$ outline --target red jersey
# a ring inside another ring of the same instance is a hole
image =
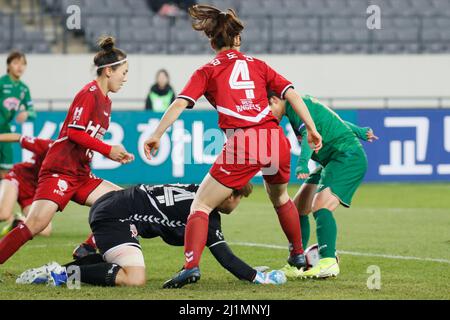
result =
[[[272,121],[278,121],[272,114],[267,96],[268,88],[273,91],[282,98],[287,90],[294,85],[262,61],[234,50],[228,50],[218,54],[214,60],[196,71],[184,89],[178,97],[190,101],[191,108],[203,94],[219,113],[219,127],[223,129],[233,129],[250,127]]]
[[[51,148],[48,153],[42,166],[41,174],[62,174],[76,176],[84,176],[89,175],[91,170],[90,165],[93,155],[92,151],[69,140],[68,137],[68,129],[77,129],[85,132],[95,139],[102,140],[109,127],[111,116],[111,100],[103,94],[95,80],[88,84],[78,93],[69,109],[68,114],[59,135],[58,139]]]
[[[30,137],[21,137],[20,142],[22,148],[31,151],[33,154],[32,158],[29,161],[20,163],[15,165],[14,166],[11,171],[15,172],[24,181],[35,187],[37,186],[38,178],[40,169],[48,151],[52,145],[53,141],[48,139],[42,139]]]

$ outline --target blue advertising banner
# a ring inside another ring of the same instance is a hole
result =
[[[364,110],[358,111],[358,125],[372,127],[375,133],[379,136],[380,140],[372,144],[364,143],[369,161],[369,168],[365,181],[450,181],[450,109],[436,110],[425,109],[421,110]]]
[[[142,147],[145,140],[157,126],[161,115],[149,112],[113,112],[110,129],[104,140],[110,144],[123,144],[127,150],[136,156],[136,162],[123,166],[96,154],[92,164],[94,174],[118,184],[157,183],[197,183],[201,181],[222,149],[224,141],[224,133],[217,128],[217,113],[208,111],[186,111],[162,139],[159,154],[151,161],[146,159]],[[369,170],[365,181],[442,181],[450,179],[450,110],[416,110],[412,111],[394,110],[341,111],[337,111],[342,118],[360,125],[372,127],[381,140],[371,144],[363,143],[369,157]],[[56,139],[61,125],[66,115],[64,112],[40,112],[37,120],[33,123],[26,123],[18,127],[18,131],[25,135]],[[294,168],[300,151],[296,138],[289,123],[285,120],[281,123],[292,145],[292,168]],[[28,160],[30,154],[16,146],[16,161]],[[261,183],[263,179],[256,177],[254,183]],[[292,173],[292,182],[297,180]],[[311,161],[311,169],[316,165]]]

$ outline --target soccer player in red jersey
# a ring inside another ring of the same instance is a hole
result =
[[[217,55],[215,59],[196,71],[184,89],[163,117],[158,127],[145,144],[146,157],[150,158],[155,155],[160,145],[160,138],[186,108],[192,108],[198,99],[204,95],[219,113],[219,127],[227,132],[228,139],[223,151],[203,181],[192,205],[185,233],[185,261],[184,270],[164,284],[165,288],[178,288],[200,279],[199,261],[207,239],[208,220],[210,212],[231,195],[233,189],[239,189],[246,185],[259,171],[263,171],[267,192],[277,212],[281,226],[290,243],[290,256],[287,263],[298,268],[306,266],[303,250],[298,212],[287,192],[287,185],[290,175],[290,145],[276,118],[272,114],[267,97],[267,89],[270,89],[293,104],[295,110],[304,121],[307,129],[309,142],[315,151],[321,148],[321,138],[309,113],[301,98],[296,92],[290,82],[276,72],[264,62],[240,52],[241,40],[240,35],[244,28],[242,23],[232,9],[222,12],[214,7],[206,5],[195,5],[188,10],[193,20],[193,28],[198,31],[204,31]]]
[[[127,57],[125,53],[114,47],[114,38],[108,37],[100,40],[101,51],[97,53],[94,62],[97,67],[97,79],[86,85],[77,95],[71,106],[58,138],[48,152],[40,170],[38,186],[30,212],[24,224],[20,224],[0,241],[0,265],[5,262],[22,246],[43,230],[51,221],[57,211],[63,211],[70,199],[82,205],[90,206],[103,195],[111,191],[121,190],[111,183],[95,177],[91,172],[90,164],[94,151],[98,152],[114,161],[124,164],[134,161],[134,156],[128,153],[123,146],[112,146],[101,142],[109,127],[111,115],[111,101],[108,96],[109,92],[117,93],[127,80],[128,66]]]
[[[7,173],[4,179],[0,183],[0,221],[7,221],[12,222],[2,230],[2,234],[6,234],[18,225],[22,219],[14,219],[13,212],[15,203],[18,202],[24,215],[27,217],[34,197],[38,182],[39,171],[43,161],[49,149],[53,142],[52,140],[21,136],[20,134],[12,133],[8,134],[0,134],[0,142],[9,142],[7,143],[19,142],[22,148],[32,152],[33,156],[29,161],[17,164]],[[51,232],[51,224],[39,235],[49,236]]]

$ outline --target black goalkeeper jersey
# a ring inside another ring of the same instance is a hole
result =
[[[118,194],[122,193],[122,196],[116,198],[118,199],[113,212],[107,212],[100,210],[90,219],[96,221],[100,220],[113,219],[126,220],[134,224],[140,237],[145,238],[150,238],[161,237],[166,243],[176,246],[183,246],[185,229],[191,206],[199,186],[194,184],[187,185],[177,184],[168,184],[166,185],[140,185],[121,191],[117,191]],[[207,246],[210,247],[224,241],[224,239],[221,228],[221,218],[218,211],[214,210],[209,217],[209,228],[208,233]]]

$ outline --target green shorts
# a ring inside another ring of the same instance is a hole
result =
[[[13,148],[11,143],[4,143],[0,142],[0,170],[10,170],[13,166]]]
[[[330,187],[332,193],[337,197],[342,205],[346,207],[350,207],[354,194],[364,178],[367,170],[368,164],[366,155],[362,147],[359,147],[349,151],[341,153],[331,159],[325,167],[319,166],[309,177],[305,182],[307,184],[311,184],[318,185],[317,193],[318,193]]]

